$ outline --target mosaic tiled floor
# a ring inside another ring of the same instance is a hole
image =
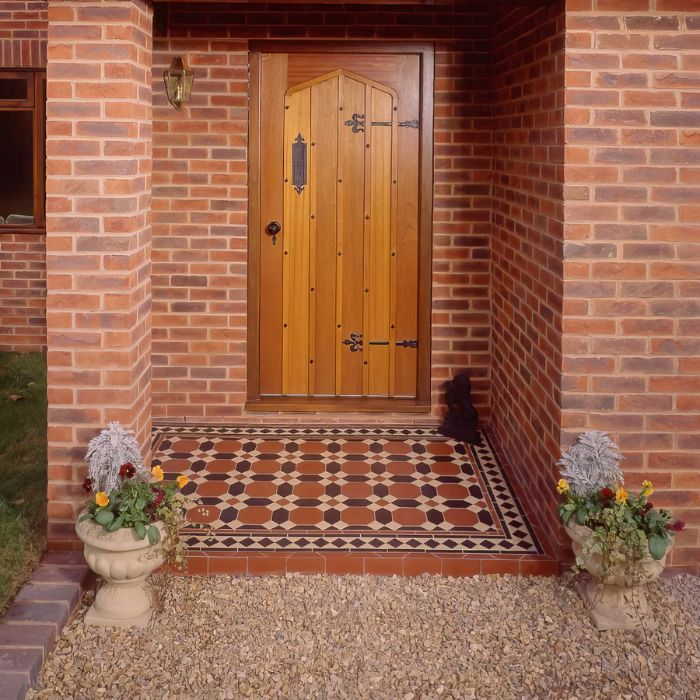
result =
[[[538,554],[541,550],[485,434],[482,446],[473,447],[447,439],[427,428],[304,428],[171,426],[154,428],[154,461],[161,464],[169,480],[184,472],[192,480],[183,491],[194,499],[188,515],[193,525],[185,530],[189,547],[210,552],[362,552],[486,554]]]

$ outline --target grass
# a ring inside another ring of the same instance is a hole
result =
[[[0,353],[0,615],[36,564],[45,546],[47,462],[46,425],[46,361],[44,353]]]

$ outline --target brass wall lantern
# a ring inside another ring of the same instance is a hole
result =
[[[189,100],[193,81],[193,72],[185,67],[182,58],[178,56],[173,59],[169,67],[163,72],[167,98],[170,104],[178,110],[180,110],[182,104]]]

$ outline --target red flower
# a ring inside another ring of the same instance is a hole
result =
[[[119,476],[123,478],[133,478],[136,473],[136,469],[132,463],[124,463],[120,468],[119,472]]]
[[[153,508],[157,508],[160,504],[165,496],[165,492],[161,489],[157,487],[152,487],[151,490],[153,494],[153,499],[150,504]]]
[[[82,488],[88,493],[92,491],[92,480],[88,477],[86,477],[83,482],[82,484]]]
[[[610,487],[606,487],[600,490],[599,495],[601,502],[605,503],[611,501],[615,497],[615,493]]]
[[[671,530],[677,532],[682,531],[685,527],[685,522],[681,520],[676,520],[675,522],[666,524],[665,527],[667,530]]]
[[[653,504],[649,501],[644,504],[640,510],[641,515],[644,516],[649,511],[653,508]]]

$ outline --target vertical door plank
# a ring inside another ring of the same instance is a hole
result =
[[[393,115],[393,100],[391,94],[372,87],[369,113],[371,120],[367,124],[370,141],[369,203],[368,237],[365,247],[367,258],[367,307],[366,335],[367,341],[389,342],[390,337],[391,266],[392,186],[392,126],[370,126],[371,122],[391,123]],[[368,394],[372,396],[385,396],[389,395],[390,348],[389,344],[373,345],[365,342],[365,351],[368,362]]]
[[[336,323],[340,325],[338,332],[338,349],[339,367],[337,373],[336,394],[356,396],[363,394],[363,352],[352,352],[349,345],[342,345],[342,340],[349,339],[352,332],[363,333],[363,266],[364,262],[363,235],[365,203],[365,134],[345,125],[345,121],[352,120],[354,114],[365,115],[365,85],[345,76],[342,80],[341,108],[338,112],[338,253],[337,257],[338,275],[337,312]]]
[[[259,251],[259,309],[259,371],[260,393],[264,395],[278,395],[282,393],[282,295],[283,248],[286,234],[284,228],[275,246],[265,231],[267,224],[273,220],[284,222],[283,160],[284,116],[284,95],[287,85],[287,54],[262,54],[261,67],[260,121],[261,127],[260,148],[260,205],[259,240],[254,243]]]
[[[426,127],[421,124],[419,129],[404,127],[398,129],[398,187],[396,265],[396,341],[418,339],[418,285],[419,273],[418,228],[419,212],[418,208],[419,196],[419,142],[421,130]],[[419,87],[420,83],[420,64],[417,56],[402,56],[398,79],[401,86],[401,96],[398,113],[398,120],[406,122],[420,117]],[[395,358],[395,380],[394,395],[402,397],[415,397],[417,390],[417,366],[418,350],[411,348],[397,348]]]
[[[314,362],[311,366],[310,383],[310,393],[318,395],[335,395],[336,352],[336,292],[337,224],[336,215],[338,179],[338,76],[311,86],[311,118],[310,173],[312,210],[311,231],[312,272],[311,313],[312,351]]]
[[[284,190],[285,208],[283,266],[283,393],[289,395],[307,395],[309,387],[309,239],[309,192],[311,185],[308,180],[308,161],[310,126],[310,87],[286,96],[284,140],[285,180]],[[307,183],[299,194],[293,185],[292,146],[300,134],[306,144],[307,158]]]

